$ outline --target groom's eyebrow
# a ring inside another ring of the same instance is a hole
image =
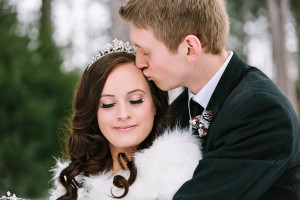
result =
[[[136,47],[141,49],[145,50],[149,49],[146,47],[141,45],[135,44]]]
[[[133,43],[134,45],[139,48],[142,48],[143,46],[134,42]]]

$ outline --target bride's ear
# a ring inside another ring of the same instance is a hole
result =
[[[187,59],[187,60],[192,61],[196,59],[200,56],[202,49],[201,43],[199,39],[194,35],[187,35],[184,39],[182,43],[182,46],[185,50],[185,55]]]

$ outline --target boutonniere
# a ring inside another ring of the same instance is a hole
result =
[[[200,137],[207,135],[207,132],[213,117],[212,112],[209,110],[204,110],[201,115],[197,115],[197,116],[191,118],[190,123],[193,129],[197,129]]]

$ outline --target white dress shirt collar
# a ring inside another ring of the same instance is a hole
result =
[[[218,71],[202,89],[196,94],[194,94],[188,89],[189,99],[188,103],[193,97],[193,100],[197,102],[198,102],[205,110],[207,106],[215,89],[225,70],[227,66],[233,55],[233,51],[229,51],[230,54],[224,63]],[[189,105],[188,106],[189,108]]]

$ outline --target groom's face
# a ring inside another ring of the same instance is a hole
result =
[[[143,72],[147,79],[154,81],[157,86],[161,89],[167,91],[178,87],[183,86],[187,78],[187,74],[185,64],[185,59],[182,52],[178,51],[177,53],[171,53],[164,43],[158,40],[153,34],[152,30],[144,29],[140,29],[134,26],[135,25],[130,25],[130,33],[131,41],[137,46],[136,59],[136,64],[138,68],[143,69]]]

